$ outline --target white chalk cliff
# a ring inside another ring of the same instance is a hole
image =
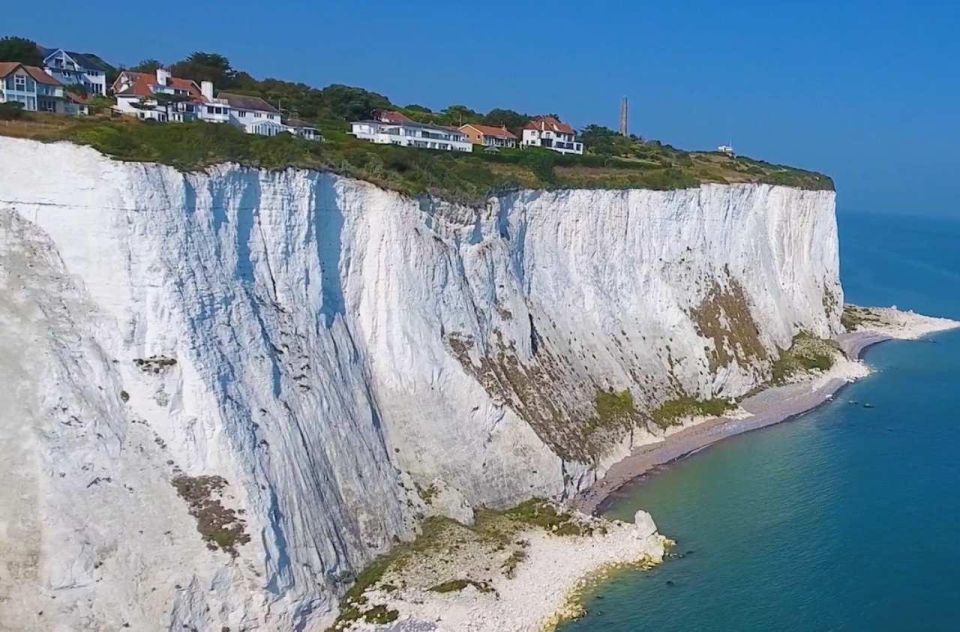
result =
[[[562,497],[593,481],[607,459],[646,436],[644,412],[673,396],[737,396],[765,380],[771,360],[801,329],[824,335],[838,332],[842,302],[833,193],[764,185],[709,185],[678,191],[608,190],[523,191],[492,198],[482,210],[407,197],[334,174],[297,170],[267,172],[228,164],[188,175],[168,166],[113,161],[86,147],[0,138],[0,629],[247,629],[318,629],[330,622],[355,573],[396,539],[412,537],[418,517],[436,511],[469,520],[471,506],[506,506],[535,495]],[[632,391],[638,413],[612,422],[596,412],[595,398],[610,389]],[[197,524],[234,519],[230,542],[203,539]],[[417,492],[432,486],[429,504]]]

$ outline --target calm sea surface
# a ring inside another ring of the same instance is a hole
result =
[[[651,572],[623,572],[588,595],[586,618],[564,625],[562,632],[658,630],[774,630],[778,632],[818,630],[960,630],[960,332],[949,332],[923,342],[890,342],[868,350],[866,359],[876,373],[841,392],[833,403],[796,420],[723,442],[622,491],[607,515],[628,520],[638,507],[651,512],[662,533],[677,540],[679,556]],[[842,275],[848,301],[868,305],[891,305],[960,319],[960,221],[840,213]]]

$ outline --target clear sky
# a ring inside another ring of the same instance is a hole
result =
[[[321,86],[340,82],[381,92],[400,104],[418,103],[437,109],[459,102],[482,111],[499,106],[532,113],[555,112],[578,127],[593,122],[616,128],[620,96],[631,98],[631,131],[687,149],[712,148],[731,141],[742,154],[828,172],[837,180],[841,210],[960,215],[958,144],[960,140],[960,2],[896,2],[849,0],[735,2],[630,1],[470,2],[411,0],[406,2],[222,0],[156,8],[140,3],[48,0],[42,3],[16,2],[4,8],[0,32],[30,37],[45,45],[95,52],[116,66],[154,57],[170,63],[196,50],[219,52],[258,78],[270,76]]]

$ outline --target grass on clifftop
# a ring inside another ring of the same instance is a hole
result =
[[[198,170],[217,163],[230,162],[269,169],[293,167],[327,170],[414,196],[428,193],[453,201],[471,204],[482,203],[488,195],[523,188],[543,189],[574,188],[625,189],[632,188],[666,190],[695,187],[701,183],[763,182],[816,190],[833,190],[833,180],[820,174],[770,164],[741,157],[732,158],[716,153],[684,152],[659,143],[624,140],[631,143],[631,152],[616,156],[565,156],[544,149],[504,150],[497,153],[478,151],[471,153],[423,150],[368,143],[350,136],[344,120],[319,123],[326,142],[316,143],[284,134],[274,137],[250,136],[231,126],[205,123],[145,123],[133,119],[75,118],[26,113],[19,121],[0,121],[0,134],[46,141],[65,140],[90,147],[119,160],[162,163],[184,170]]]

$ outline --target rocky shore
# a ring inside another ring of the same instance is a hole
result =
[[[334,630],[352,631],[433,632],[536,632],[553,629],[560,621],[577,616],[582,607],[576,596],[584,586],[607,571],[621,567],[650,567],[662,561],[670,542],[658,533],[650,514],[638,510],[632,524],[571,513],[554,514],[549,503],[539,505],[553,517],[541,524],[514,529],[508,514],[481,520],[470,526],[456,524],[428,527],[413,546],[414,555],[403,555],[388,561],[379,577],[348,602]],[[528,516],[535,500],[523,509]]]
[[[768,388],[741,401],[739,415],[709,418],[668,436],[662,441],[642,446],[609,468],[602,479],[572,500],[572,506],[585,513],[596,513],[601,509],[605,500],[620,487],[658,467],[687,456],[721,440],[788,420],[814,409],[827,402],[844,386],[869,374],[869,369],[861,360],[862,353],[868,346],[892,339],[915,340],[930,334],[960,327],[960,322],[925,316],[892,308],[864,308],[848,306],[852,330],[839,336],[835,340],[845,355],[829,371],[811,374],[801,381]]]
[[[470,526],[452,522],[426,528],[410,554],[388,561],[376,579],[363,587],[345,609],[349,615],[335,626],[336,630],[408,632],[468,631],[473,632],[552,630],[558,623],[581,613],[578,594],[587,583],[610,569],[625,566],[650,566],[662,562],[669,541],[658,533],[652,518],[642,510],[636,513],[634,525],[595,517],[611,494],[631,480],[729,437],[782,422],[816,408],[831,399],[841,388],[871,372],[859,357],[868,346],[891,339],[910,340],[960,326],[956,321],[928,317],[891,308],[847,308],[849,331],[836,337],[836,359],[830,370],[810,372],[741,400],[737,411],[729,416],[694,420],[657,443],[642,446],[610,468],[603,479],[567,504],[567,509],[540,501],[527,502],[522,520],[510,513],[482,516]],[[535,517],[545,510],[550,520]]]

